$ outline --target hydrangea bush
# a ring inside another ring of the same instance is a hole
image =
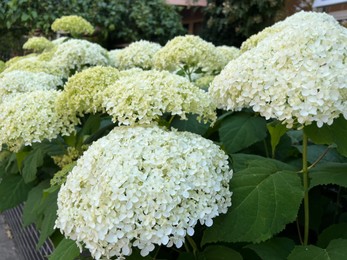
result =
[[[72,260],[77,258],[112,259],[311,259],[347,255],[347,241],[344,236],[347,202],[346,178],[347,164],[347,63],[346,30],[327,14],[300,12],[251,37],[243,43],[240,50],[230,46],[216,46],[196,36],[181,36],[173,39],[164,46],[146,41],[135,42],[123,49],[108,51],[96,43],[64,37],[50,42],[44,51],[12,59],[6,62],[0,76],[0,212],[24,202],[23,225],[34,223],[40,231],[39,248],[47,238],[52,238],[55,249],[49,260]]]

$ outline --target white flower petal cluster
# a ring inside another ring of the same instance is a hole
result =
[[[102,93],[106,87],[114,83],[119,78],[119,72],[116,68],[97,66],[86,69],[81,72],[77,73],[69,78],[65,85],[62,93],[57,100],[57,107],[58,111],[64,114],[77,115],[82,116],[87,113],[103,112],[104,110],[102,106],[103,98]]]
[[[63,69],[68,76],[71,70],[75,70],[79,71],[86,67],[100,65],[108,65],[108,51],[103,48],[99,45],[85,40],[71,39],[58,45],[53,57],[50,62],[50,63]]]
[[[155,245],[176,246],[181,247],[184,242],[185,235],[194,235],[194,228],[198,221],[210,227],[213,223],[212,219],[222,213],[226,213],[228,208],[231,204],[231,193],[229,189],[229,182],[232,177],[232,172],[229,168],[227,155],[216,145],[211,141],[189,132],[166,131],[156,127],[137,127],[117,127],[106,136],[93,143],[78,161],[58,194],[58,217],[55,224],[66,236],[84,245],[97,260],[103,257],[108,259],[113,256],[122,257],[131,254],[133,246],[139,248],[143,256],[154,250]]]
[[[333,17],[323,13],[305,12],[299,12],[274,27],[281,30],[267,30],[264,36],[258,35],[256,44],[236,59],[230,62],[221,73],[214,80],[209,90],[218,107],[229,110],[240,110],[245,107],[251,107],[254,111],[258,112],[267,119],[272,118],[280,120],[289,128],[298,125],[308,125],[314,122],[320,127],[325,123],[332,124],[333,120],[341,114],[347,119],[347,102],[345,94],[347,87],[347,29],[339,25]]]
[[[6,73],[17,70],[33,72],[43,72],[49,74],[55,75],[56,76],[63,77],[64,73],[63,68],[59,66],[48,61],[42,60],[39,59],[40,56],[33,55],[29,55],[27,56],[19,57],[16,59],[11,59],[9,63],[6,63],[6,69],[2,73]]]
[[[213,121],[216,119],[215,106],[208,94],[194,85],[184,78],[166,71],[158,71],[153,70],[149,71],[138,71],[137,73],[127,76],[121,76],[118,81],[111,85],[104,91],[103,96],[104,101],[103,104],[108,114],[112,115],[114,122],[125,125],[133,125],[134,123],[145,124],[150,124],[162,115],[167,112],[185,119],[187,113],[197,114],[199,119],[203,118],[205,122],[208,121]]]
[[[61,78],[53,75],[42,72],[35,72],[15,70],[7,73],[1,74],[0,79],[0,100],[6,96],[12,93],[18,93],[29,92],[37,90],[55,90],[58,86],[62,86],[63,82]]]
[[[166,45],[157,52],[154,56],[154,66],[159,69],[164,70],[175,71],[182,68],[186,65],[190,68],[200,68],[206,73],[211,73],[215,71],[219,71],[223,68],[220,62],[222,58],[216,48],[212,43],[205,41],[198,36],[188,35],[185,36],[178,36],[169,41]]]
[[[33,37],[31,38],[30,38],[24,43],[23,48],[24,49],[32,50],[33,52],[40,53],[46,49],[49,49],[53,47],[54,45],[53,43],[46,38],[44,37]]]
[[[120,51],[117,55],[118,61],[119,61],[119,65],[118,69],[123,70],[129,69],[134,67],[138,67],[145,70],[151,69],[153,66],[153,57],[157,51],[161,49],[161,45],[160,44],[143,40],[141,40],[132,43],[128,46]]]
[[[220,46],[216,47],[217,52],[218,52],[223,59],[220,60],[221,66],[223,68],[232,60],[236,58],[241,55],[240,49],[237,48],[233,46],[228,46],[222,45],[224,46]]]
[[[73,122],[65,115],[58,115],[55,106],[55,102],[57,98],[61,93],[59,91],[53,90],[45,91],[39,90],[26,93],[19,93],[4,100],[0,105],[0,150],[2,145],[6,145],[12,151],[17,152],[23,145],[27,146],[45,139],[49,140],[55,138],[59,135],[68,135],[74,131],[74,126],[78,122]]]
[[[118,68],[120,64],[120,60],[119,58],[120,54],[122,51],[122,49],[113,49],[115,50],[110,50],[108,53],[109,60],[109,64],[114,67]]]

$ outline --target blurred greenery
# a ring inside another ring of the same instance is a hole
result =
[[[257,0],[209,0],[208,6],[205,10],[205,29],[201,35],[205,40],[210,41],[217,45],[240,46],[242,42],[252,35],[260,31],[266,27],[272,25],[275,21],[279,12],[283,10],[284,4],[284,0],[265,0],[261,1]]]
[[[54,20],[64,15],[78,15],[83,17],[96,27],[96,32],[90,40],[97,42],[107,48],[111,49],[122,44],[142,39],[157,42],[164,44],[170,39],[177,35],[186,33],[181,23],[181,18],[176,7],[165,4],[164,0],[119,0],[115,1],[109,0],[5,0],[0,2],[0,59],[7,59],[12,56],[20,54],[20,48],[27,39],[22,39],[22,35],[43,35],[49,38],[55,37],[50,27]]]

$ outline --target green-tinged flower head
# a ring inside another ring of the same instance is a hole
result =
[[[0,74],[4,69],[5,71],[6,65],[6,63],[4,61],[0,60]]]
[[[89,42],[85,40],[72,39],[58,45],[57,49],[54,54],[50,62],[56,66],[64,70],[66,75],[68,75],[73,71],[79,71],[87,67],[95,66],[100,65],[108,65],[108,52],[98,44]]]
[[[229,184],[233,173],[228,164],[228,156],[213,142],[193,133],[162,130],[158,127],[123,127],[116,127],[106,136],[93,143],[77,162],[58,194],[58,217],[54,225],[67,237],[86,247],[95,259],[109,259],[114,256],[121,258],[132,253],[132,248],[140,248],[142,257],[148,255],[157,245],[182,247],[186,235],[190,236],[194,235],[194,227],[199,221],[201,225],[212,226],[214,217],[226,213],[231,204],[232,193],[229,189]]]
[[[52,60],[52,59],[54,56],[57,49],[58,49],[56,45],[52,45],[54,46],[47,50],[46,50],[37,56],[38,60],[43,61],[48,61]]]
[[[106,87],[114,83],[119,78],[119,71],[112,67],[105,67],[98,66],[86,69],[76,74],[69,78],[65,85],[62,93],[57,100],[57,108],[61,113],[65,113],[82,116],[87,113],[95,113],[104,111],[102,106],[103,98],[102,92],[104,91]]]
[[[103,94],[104,98],[103,106],[105,107],[108,114],[112,115],[114,122],[126,125],[132,125],[136,123],[143,124],[149,124],[156,120],[165,113],[171,113],[171,115],[178,115],[181,119],[186,119],[186,114],[190,113],[197,114],[199,119],[203,118],[205,122],[216,120],[215,106],[212,102],[208,94],[194,85],[184,78],[166,71],[158,71],[152,70],[150,71],[140,71],[135,74],[127,76],[122,76],[112,85],[107,88]]]
[[[44,37],[31,37],[33,38],[29,38],[25,43],[24,42],[23,49],[30,50],[36,53],[40,53],[53,47],[54,45],[53,43],[46,38]]]
[[[122,51],[122,49],[115,49],[108,52],[109,61],[109,64],[114,67],[119,68],[120,62],[119,58],[120,54]]]
[[[194,85],[195,85],[200,88],[207,90],[209,87],[209,86],[215,77],[216,76],[211,75],[207,75],[202,77],[201,77],[197,79],[194,83]]]
[[[153,57],[157,51],[161,49],[161,45],[159,44],[143,40],[132,43],[128,46],[120,51],[121,52],[116,54],[119,62],[119,67],[117,68],[123,70],[128,69],[135,67],[138,67],[147,70],[153,68]]]
[[[274,27],[282,29],[263,37],[259,34],[259,39],[256,45],[228,64],[222,72],[214,80],[210,88],[211,95],[220,108],[230,110],[240,110],[245,107],[251,107],[254,111],[259,113],[267,119],[274,118],[282,122],[288,127],[309,125],[314,121],[320,128],[324,123],[331,124],[341,113],[347,119],[347,103],[344,94],[347,88],[347,29],[339,25],[333,17],[324,13],[300,12],[288,18]]]
[[[73,15],[69,15],[71,16],[63,16],[60,18],[56,19],[53,23],[51,27],[53,31],[57,32],[61,31],[64,32],[69,33],[73,36],[82,35],[89,35],[93,34],[94,30],[94,28],[88,21],[83,18],[79,16]]]
[[[217,53],[218,51],[220,55],[223,59],[220,60],[221,66],[222,67],[224,68],[230,61],[235,59],[236,58],[241,55],[240,49],[237,48],[232,46],[218,46],[217,48],[216,46]]]
[[[25,59],[32,60],[31,58],[36,57],[37,57],[37,54],[36,53],[32,53],[27,55],[21,56],[16,56],[12,58],[5,62],[5,67],[7,68],[11,66],[15,63],[16,63],[21,60]]]
[[[65,164],[61,167],[62,169],[54,174],[54,177],[50,180],[50,184],[51,186],[55,186],[59,187],[60,186],[66,182],[67,175],[70,173],[74,166],[76,166],[77,163],[78,162],[74,161],[69,162],[71,163]]]
[[[29,146],[33,143],[40,142],[45,139],[51,140],[59,135],[70,135],[74,130],[74,126],[78,123],[76,118],[72,120],[66,115],[59,115],[56,110],[55,105],[56,99],[61,93],[54,90],[44,91],[40,90],[27,93],[19,93],[4,100],[0,105],[0,146],[5,145],[12,151],[17,152],[22,146]]]
[[[18,93],[30,92],[38,90],[55,90],[58,86],[62,86],[63,82],[61,78],[53,75],[42,72],[35,72],[14,70],[10,72],[1,74],[0,79],[0,101],[6,96],[11,94]]]
[[[215,47],[212,43],[207,42],[197,36],[189,35],[184,36],[178,36],[169,41],[169,42],[154,55],[154,64],[156,68],[163,70],[175,71],[180,69],[186,66],[192,70],[200,68],[206,73],[212,73],[216,71],[220,71],[222,68],[220,62],[221,58]]]
[[[10,65],[6,64],[7,66],[3,73],[7,73],[12,71],[19,70],[33,72],[42,72],[53,75],[57,76],[62,77],[64,76],[64,72],[62,68],[48,61],[42,60],[40,60],[38,56],[31,56],[24,58],[20,58],[15,61],[11,62]]]

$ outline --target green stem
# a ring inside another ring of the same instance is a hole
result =
[[[187,234],[186,238],[189,243],[193,249],[194,256],[195,255],[197,255],[195,254],[199,251],[198,250],[197,246],[194,240],[188,235]]]
[[[309,205],[308,184],[309,176],[308,172],[307,153],[308,139],[307,135],[303,132],[303,151],[302,155],[303,162],[302,160],[303,166],[303,171],[302,169],[303,176],[304,196],[304,239],[303,244],[306,245],[308,244],[309,228]]]

